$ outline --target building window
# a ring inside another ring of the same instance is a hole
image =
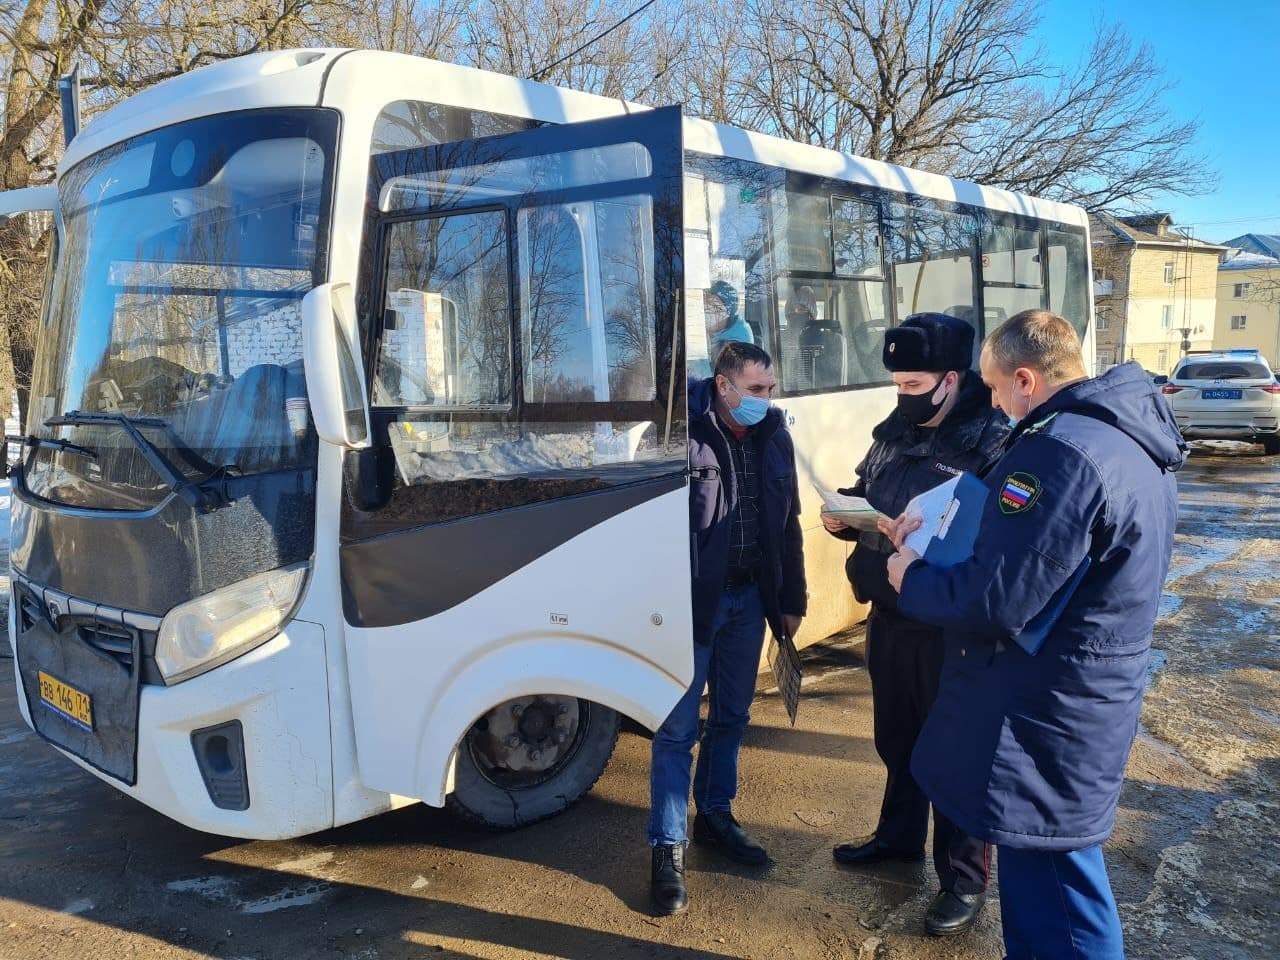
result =
[[[1100,332],[1104,332],[1109,330],[1109,318],[1105,316],[1097,316],[1096,326],[1096,330]]]
[[[1167,349],[1159,349],[1157,357],[1157,371],[1161,373],[1166,373],[1168,364],[1168,354]]]
[[[1174,281],[1175,262],[1166,262],[1164,266],[1164,283],[1167,285],[1172,285]]]
[[[1247,316],[1243,315],[1233,315],[1230,319],[1230,329],[1234,331],[1237,330],[1245,330],[1247,323]]]
[[[1099,372],[1104,372],[1113,365],[1113,352],[1109,350],[1100,350],[1097,354]]]
[[[1239,299],[1246,298],[1249,296],[1251,284],[1246,282],[1247,283],[1237,283],[1233,285],[1233,298]]]
[[[1173,311],[1173,305],[1167,304],[1162,306],[1162,318],[1161,316],[1162,329],[1167,330],[1172,329]]]

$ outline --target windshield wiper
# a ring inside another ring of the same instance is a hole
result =
[[[18,443],[24,446],[39,448],[47,448],[76,454],[87,458],[94,459],[98,458],[98,453],[92,449],[63,440],[54,438],[45,438],[32,435],[19,436],[15,435],[6,435],[4,441]]]
[[[202,482],[191,481],[161,449],[143,435],[138,427],[159,428],[168,432],[167,421],[150,418],[131,418],[121,413],[94,413],[71,411],[45,421],[48,427],[69,426],[114,425],[122,429],[138,449],[146,461],[176,495],[196,510],[209,510],[226,505],[228,499],[217,490],[205,487]]]

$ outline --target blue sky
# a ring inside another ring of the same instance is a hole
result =
[[[1207,156],[1221,177],[1216,192],[1201,197],[1156,197],[1156,206],[1173,214],[1175,223],[1192,225],[1197,236],[1217,242],[1249,232],[1280,233],[1280,63],[1280,3],[1275,0],[1237,0],[1211,4],[1186,0],[1044,0],[1044,19],[1039,32],[1049,58],[1060,64],[1073,64],[1087,48],[1100,18],[1121,22],[1135,42],[1148,42],[1176,86],[1166,99],[1173,116],[1201,119],[1198,151]]]

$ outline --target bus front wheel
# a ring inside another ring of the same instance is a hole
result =
[[[539,695],[510,700],[489,711],[475,723],[459,745],[453,791],[447,802],[448,808],[465,820],[496,829],[509,829],[534,823],[561,812],[590,790],[604,770],[619,735],[620,718],[616,711],[593,702],[570,697]]]

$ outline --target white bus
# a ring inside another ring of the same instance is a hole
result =
[[[13,470],[11,640],[22,714],[39,735],[114,786],[186,825],[250,839],[299,836],[420,800],[495,826],[514,826],[552,815],[591,788],[615,746],[621,715],[656,729],[691,678],[690,543],[687,508],[686,375],[706,374],[716,332],[705,329],[705,291],[727,291],[752,338],[774,355],[800,462],[811,608],[801,639],[820,639],[858,619],[843,571],[847,545],[822,533],[812,484],[845,485],[895,394],[879,358],[883,330],[911,313],[938,309],[969,319],[981,334],[1024,307],[1046,307],[1068,316],[1091,342],[1087,221],[1080,209],[847,156],[591,95],[407,56],[355,50],[306,50],[250,55],[162,83],[94,119],[68,146],[55,189],[0,196],[0,212],[52,208],[57,232],[21,459]]]

